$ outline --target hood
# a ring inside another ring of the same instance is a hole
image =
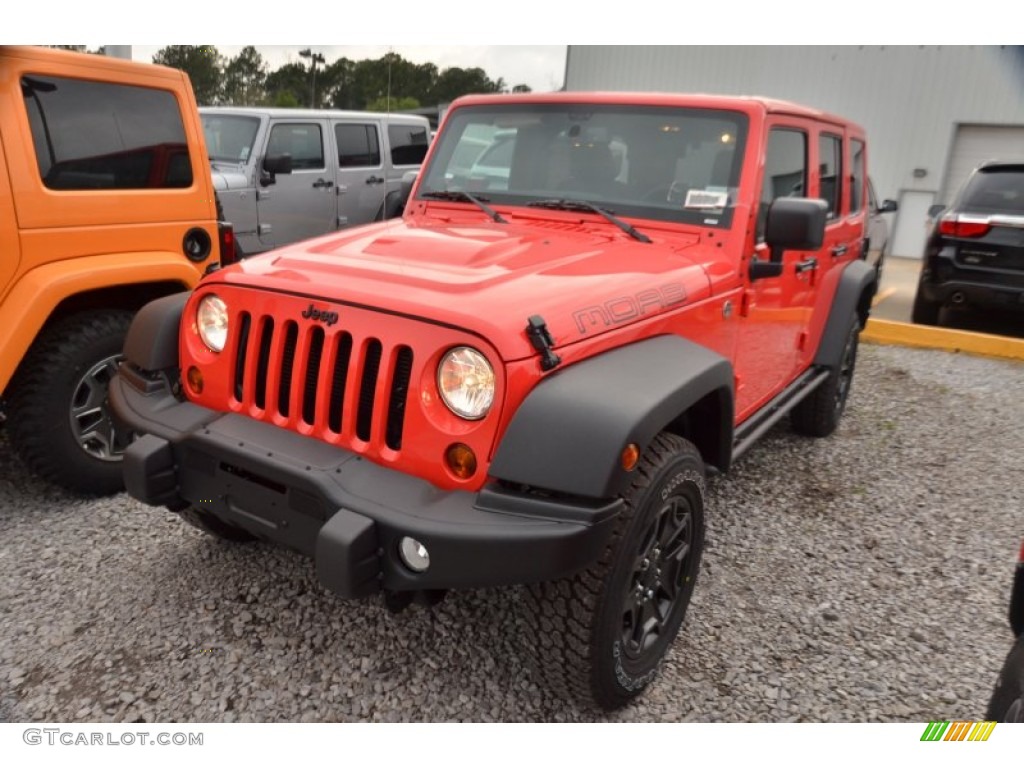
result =
[[[693,258],[700,252],[698,235],[673,233],[672,238],[648,244],[638,242],[610,224],[566,219],[484,224],[405,219],[344,231],[272,251],[216,273],[212,280],[256,288],[294,292],[322,301],[360,304],[463,328],[486,338],[507,361],[535,355],[525,332],[529,316],[543,316],[557,348],[709,296],[708,274]]]
[[[211,163],[211,164],[211,175],[215,191],[221,191],[237,189],[245,189],[248,185],[248,180],[243,166],[216,162]]]

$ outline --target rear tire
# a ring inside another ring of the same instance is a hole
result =
[[[912,306],[912,323],[920,325],[935,326],[939,326],[939,315],[942,308],[941,303],[930,301],[924,298],[919,287]]]
[[[30,470],[39,476],[68,490],[82,495],[110,495],[123,489],[122,456],[130,437],[115,429],[107,401],[107,388],[119,362],[132,313],[121,310],[99,310],[71,315],[45,328],[23,360],[10,386],[8,417],[12,445]]]
[[[526,645],[539,682],[564,698],[573,699],[586,706],[613,709],[625,704],[649,686],[679,631],[694,588],[703,547],[705,495],[704,464],[692,443],[664,432],[655,438],[632,475],[632,482],[622,495],[625,505],[603,556],[586,570],[570,578],[527,587],[522,614]]]
[[[791,425],[798,434],[815,437],[825,437],[833,433],[840,422],[852,385],[860,333],[860,322],[856,313],[851,313],[846,342],[840,363],[820,385],[791,411]]]

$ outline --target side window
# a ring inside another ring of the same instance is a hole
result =
[[[267,156],[275,156],[287,153],[292,155],[292,169],[297,170],[306,170],[321,169],[325,168],[321,126],[314,124],[281,124],[273,125],[268,143]]]
[[[856,213],[863,209],[864,205],[865,167],[865,146],[862,141],[854,139],[851,143],[851,158],[852,166],[851,170],[850,213]]]
[[[820,198],[829,205],[828,218],[833,219],[838,217],[841,213],[842,165],[841,161],[842,141],[840,137],[823,133],[818,140],[819,155]]]
[[[390,124],[388,128],[388,137],[390,145],[391,161],[393,165],[417,165],[421,164],[428,147],[428,133],[426,127],[411,125],[402,125]]]
[[[139,189],[148,188],[186,188],[192,185],[192,167],[183,123],[176,98],[172,92],[142,87],[47,76],[23,76],[20,83],[42,182],[50,189],[67,190]]]
[[[768,208],[773,200],[780,197],[799,197],[807,195],[807,134],[794,129],[772,129],[769,135],[766,154],[764,176],[758,213],[757,238],[760,242],[764,237]]]
[[[381,164],[381,160],[378,135],[376,126],[371,124],[361,124],[339,123],[334,126],[339,155],[338,162],[340,168],[367,167],[376,167]]]

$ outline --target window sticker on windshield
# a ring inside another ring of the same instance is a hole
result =
[[[245,163],[248,159],[250,151],[250,148],[247,146],[241,149],[240,156],[240,162]]]
[[[688,191],[684,204],[684,208],[695,208],[699,209],[710,208],[723,208],[727,205],[728,199],[728,193],[723,191],[705,190],[692,189]]]

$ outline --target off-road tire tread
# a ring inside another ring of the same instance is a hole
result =
[[[45,480],[80,494],[92,496],[109,495],[123,489],[120,463],[112,463],[107,467],[96,467],[97,461],[81,456],[83,462],[94,461],[93,466],[77,466],[54,450],[51,425],[55,407],[62,408],[61,418],[67,418],[66,408],[68,403],[55,403],[45,395],[55,386],[55,377],[66,376],[68,367],[76,362],[83,347],[117,336],[123,341],[133,316],[131,312],[125,310],[103,309],[79,313],[63,318],[44,329],[22,361],[8,389],[8,427],[12,446],[23,462],[33,473]]]
[[[1005,661],[987,707],[985,720],[1003,722],[1011,704],[1024,693],[1024,634],[1016,639],[1016,641]]]
[[[534,673],[548,690],[566,700],[574,700],[587,708],[606,709],[620,706],[630,699],[611,696],[609,691],[596,691],[590,677],[590,660],[595,652],[588,627],[600,606],[602,582],[613,567],[616,550],[636,512],[630,502],[651,484],[658,468],[676,455],[687,454],[702,462],[700,454],[691,443],[675,435],[663,432],[657,435],[633,473],[631,484],[619,497],[626,501],[605,550],[594,564],[572,577],[555,581],[529,585],[524,590],[524,609],[521,613],[522,631]]]
[[[835,410],[835,400],[840,381],[839,371],[846,359],[840,361],[840,367],[790,412],[791,425],[795,432],[801,435],[813,437],[826,437],[832,434],[838,426],[842,416],[842,411],[838,415]],[[854,313],[851,318],[843,353],[845,358],[846,344],[851,333],[859,334],[860,327],[858,316]],[[847,404],[852,388],[852,379],[847,394]],[[854,344],[859,344],[859,340]]]

